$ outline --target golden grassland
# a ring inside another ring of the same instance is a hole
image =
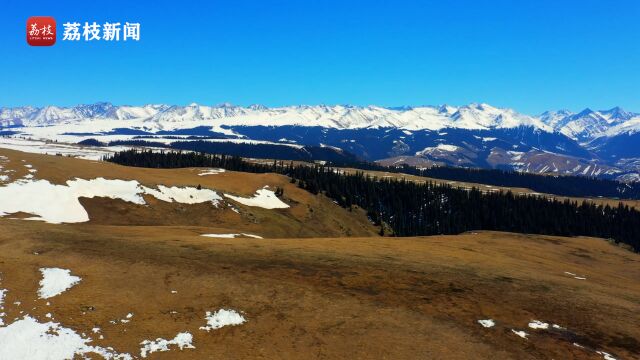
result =
[[[553,237],[487,232],[417,238],[214,239],[201,237],[190,227],[76,225],[59,225],[0,219],[0,268],[7,293],[6,319],[18,318],[22,309],[46,322],[45,313],[81,333],[98,326],[105,338],[94,343],[113,346],[119,351],[137,352],[142,339],[170,338],[185,330],[193,333],[195,349],[156,354],[153,358],[180,359],[224,358],[233,359],[342,359],[347,358],[432,359],[598,359],[594,350],[604,350],[626,360],[640,355],[640,260],[638,256],[599,239]],[[79,285],[50,300],[50,307],[36,297],[40,267],[65,267],[83,279]],[[202,330],[205,311],[227,308],[243,311],[248,323],[207,333]],[[527,323],[534,319],[561,325],[566,331],[528,330]],[[135,314],[130,324],[110,324],[130,312]],[[478,324],[477,319],[495,319],[496,327],[485,329]],[[527,340],[514,335],[511,329],[524,330],[530,334]],[[579,274],[587,280],[578,280],[564,272]],[[575,347],[574,341],[594,351]]]
[[[36,221],[0,218],[0,287],[8,289],[4,303],[5,323],[27,314],[48,322],[47,313],[67,327],[92,336],[95,345],[112,346],[118,351],[139,354],[141,340],[173,337],[179,332],[192,332],[195,348],[151,354],[149,358],[161,359],[603,359],[595,351],[607,351],[619,359],[640,358],[640,256],[600,239],[559,237],[491,232],[473,232],[452,236],[398,238],[380,237],[361,210],[345,211],[323,196],[314,196],[289,183],[287,177],[271,174],[226,173],[201,177],[198,169],[143,169],[68,158],[0,150],[10,161],[5,167],[15,170],[12,179],[27,175],[21,159],[37,168],[36,177],[60,184],[75,177],[88,178],[134,179],[146,185],[194,185],[248,197],[264,185],[283,187],[288,209],[267,210],[235,204],[240,214],[225,207],[216,208],[209,204],[188,205],[148,200],[148,207],[107,199],[81,199],[92,220],[86,223],[54,225]],[[48,300],[37,299],[40,267],[68,268],[83,281],[66,292]],[[204,313],[222,308],[242,311],[247,323],[208,332],[198,329],[205,324]],[[262,235],[265,239],[201,237],[203,233],[242,233]],[[564,329],[534,330],[526,326],[533,319],[560,325]],[[486,329],[476,322],[480,319],[495,319],[496,326]],[[129,323],[110,323],[130,313],[135,314]],[[529,332],[527,340],[515,335],[511,329]],[[90,333],[98,326],[104,339]]]
[[[55,184],[64,184],[68,180],[76,178],[89,179],[101,177],[109,179],[136,180],[145,185],[185,186],[209,188],[218,192],[250,197],[258,190],[267,185],[272,189],[281,186],[284,190],[283,199],[291,208],[280,210],[270,210],[233,203],[238,213],[225,206],[214,207],[207,203],[191,205],[163,202],[151,197],[145,197],[148,206],[131,204],[122,201],[103,198],[80,199],[90,216],[91,224],[141,225],[187,225],[218,229],[233,233],[247,232],[266,237],[368,236],[375,236],[379,230],[369,222],[361,209],[348,210],[338,207],[329,199],[323,196],[315,196],[289,182],[287,177],[275,174],[260,174],[229,172],[205,176],[197,176],[203,169],[196,168],[174,169],[152,169],[128,167],[110,163],[55,156],[32,154],[0,149],[0,155],[8,156],[9,162],[3,167],[16,171],[10,175],[13,180],[28,174],[28,170],[23,164],[30,164],[37,170],[36,179],[45,179]]]

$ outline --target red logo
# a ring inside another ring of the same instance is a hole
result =
[[[42,16],[34,16],[27,19],[26,34],[27,43],[32,46],[50,46],[55,44],[56,40],[56,23],[54,17]]]

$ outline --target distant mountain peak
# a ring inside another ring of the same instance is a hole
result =
[[[248,108],[255,111],[264,111],[269,109],[265,106],[261,104],[253,104],[248,107]]]
[[[629,112],[618,106],[617,106],[608,110],[604,110],[600,111],[600,113],[606,116],[611,122],[611,120],[618,121],[622,120],[622,121],[631,119],[635,114]]]
[[[589,116],[596,113],[588,107],[583,110],[575,115],[576,117],[580,117]]]
[[[557,110],[550,110],[544,111],[541,115],[540,113],[540,117],[554,115],[564,115],[566,116],[571,115],[574,113],[567,109],[559,109]]]
[[[409,111],[414,109],[414,107],[413,106],[403,105],[401,106],[399,106],[387,107],[387,109],[395,111]]]
[[[455,107],[450,106],[446,104],[443,104],[439,106],[438,109],[439,112],[444,114],[448,114],[452,113],[456,111]]]

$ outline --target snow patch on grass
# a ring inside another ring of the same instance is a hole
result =
[[[201,236],[205,237],[218,238],[236,238],[234,237],[241,235],[239,234],[202,234]]]
[[[585,280],[588,279],[584,276],[579,276],[576,274],[571,272],[565,271],[564,274],[574,277],[574,279],[581,280]]]
[[[120,319],[110,320],[109,323],[114,324],[114,325],[120,323],[125,324],[130,322],[133,316],[133,313],[129,313],[124,317],[126,318]]]
[[[256,191],[256,194],[251,198],[245,198],[228,194],[224,194],[224,196],[244,205],[255,207],[260,207],[266,209],[290,208],[290,206],[285,203],[278,198],[273,191],[264,188]]]
[[[70,270],[57,268],[41,268],[40,271],[43,277],[39,284],[40,284],[40,288],[38,291],[38,296],[42,299],[47,299],[60,294],[80,282],[81,278],[70,274]]]
[[[512,329],[511,331],[518,336],[522,338],[527,339],[528,334],[524,331],[519,331]]]
[[[203,176],[220,174],[225,172],[225,169],[221,169],[211,169],[203,171],[198,174],[198,176]]]
[[[533,320],[528,324],[529,328],[536,329],[548,329],[550,324],[542,322],[538,320]]]
[[[602,355],[605,360],[618,360],[610,354],[606,352],[602,351],[595,351],[600,355]]]
[[[7,289],[0,289],[0,326],[4,325],[3,318],[5,314],[4,311],[4,304],[3,306],[5,296],[6,296]]]
[[[574,279],[581,280],[585,280],[587,279],[586,276],[579,276],[575,273],[570,272],[566,271],[563,273],[565,274],[574,278]]]
[[[139,344],[143,346],[140,350],[140,354],[142,358],[146,358],[148,354],[156,352],[162,352],[169,351],[169,346],[174,345],[178,346],[180,350],[187,348],[191,349],[195,348],[192,344],[193,338],[191,334],[187,332],[179,333],[171,340],[167,340],[162,338],[158,338],[153,341],[149,340],[145,340]]]
[[[201,203],[209,201],[215,206],[217,206],[219,201],[223,199],[214,191],[209,189],[199,189],[192,187],[168,187],[161,185],[159,185],[157,190],[142,186],[143,192],[153,196],[160,200],[167,202],[175,202],[187,204],[192,204]]]
[[[51,223],[70,223],[85,222],[89,220],[88,214],[79,201],[81,197],[87,198],[102,197],[114,199],[118,199],[140,205],[144,205],[145,201],[142,195],[147,194],[167,202],[177,202],[189,204],[200,203],[210,201],[215,207],[222,198],[213,190],[188,187],[166,187],[161,185],[154,189],[140,185],[136,180],[109,180],[102,178],[97,178],[92,180],[76,179],[67,181],[65,185],[55,185],[46,180],[19,180],[0,188],[0,196],[3,200],[0,204],[0,216],[5,216],[12,213],[21,212],[37,215],[26,219],[31,220],[40,220]]]
[[[486,328],[490,328],[494,326],[495,326],[495,322],[491,319],[487,319],[483,320],[478,320],[477,322],[481,325]]]
[[[232,238],[241,237],[241,236],[259,239],[264,239],[260,236],[251,234],[243,233],[240,233],[236,234],[203,234],[200,236],[215,238]]]
[[[203,330],[209,331],[221,328],[225,326],[233,326],[242,324],[247,321],[243,316],[234,310],[221,309],[213,313],[207,310],[205,318],[207,321],[207,325],[199,328]]]
[[[124,353],[117,353],[111,347],[106,348],[88,345],[93,339],[82,337],[71,329],[63,327],[58,323],[51,322],[41,323],[28,315],[6,327],[0,327],[0,359],[27,360],[64,360],[78,357],[87,358],[89,354],[95,354],[109,360],[129,360],[133,359],[131,355]]]
[[[250,234],[246,233],[242,233],[242,235],[248,237],[258,239],[262,239],[264,238],[258,235]]]

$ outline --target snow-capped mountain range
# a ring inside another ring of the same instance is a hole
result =
[[[469,166],[507,167],[525,171],[591,175],[625,176],[629,180],[638,169],[624,164],[638,164],[630,159],[640,158],[640,120],[640,114],[626,111],[618,107],[597,111],[586,109],[576,113],[566,110],[548,111],[538,116],[531,116],[485,104],[426,106],[388,108],[376,106],[294,106],[270,108],[259,105],[245,107],[226,104],[211,106],[192,104],[185,106],[158,105],[118,106],[106,102],[72,107],[30,107],[0,108],[0,134],[68,142],[78,142],[91,138],[103,142],[151,139],[169,144],[177,139],[216,141],[259,141],[282,145],[317,145],[338,147],[367,160],[387,160],[420,163],[420,159],[435,163]],[[540,163],[535,165],[528,159],[533,157]],[[542,159],[554,157],[549,165]]]
[[[47,106],[39,108],[33,107],[0,108],[0,127],[26,127],[60,125],[95,119],[124,120],[139,120],[141,126],[155,130],[173,129],[186,124],[201,123],[213,126],[316,126],[338,129],[383,128],[395,128],[411,130],[439,130],[445,128],[480,130],[529,126],[548,132],[560,132],[575,140],[583,141],[602,136],[613,136],[625,132],[640,132],[640,114],[629,112],[617,107],[608,110],[594,111],[588,108],[578,113],[565,110],[543,112],[540,116],[524,115],[511,109],[497,108],[487,104],[473,104],[457,107],[448,105],[388,108],[375,106],[364,107],[345,105],[328,106],[324,105],[268,108],[261,105],[253,105],[246,107],[223,104],[215,106],[192,104],[185,106],[156,105],[132,106],[115,106],[109,103],[97,103],[72,107]]]

